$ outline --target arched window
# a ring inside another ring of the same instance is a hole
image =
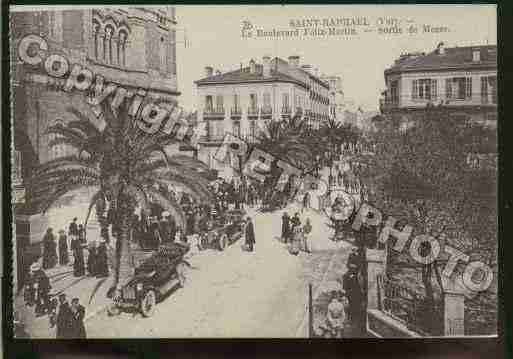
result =
[[[93,33],[94,53],[94,57],[97,61],[99,57],[99,47],[100,43],[99,39],[100,33],[100,24],[96,21],[94,19],[93,24]]]
[[[118,35],[119,40],[117,50],[118,64],[121,66],[126,66],[126,48],[127,38],[128,36],[126,31],[123,30],[119,32],[119,37]]]
[[[111,26],[107,26],[105,29],[104,53],[104,61],[108,63],[112,63],[112,38],[114,30]]]

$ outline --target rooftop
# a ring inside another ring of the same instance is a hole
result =
[[[308,88],[309,86],[300,76],[296,77],[278,70],[278,65],[293,67],[288,62],[280,58],[276,57],[270,60],[270,76],[264,76],[263,71],[263,64],[255,64],[255,70],[252,74],[250,66],[239,68],[241,69],[214,75],[195,81],[198,86],[213,84],[232,84],[254,82],[272,82],[277,81],[293,83],[303,87]],[[328,88],[329,86],[326,82],[311,74],[307,71],[298,67],[296,69],[307,75],[313,80]]]
[[[491,45],[471,46],[461,47],[443,48],[443,44],[430,53],[417,53],[401,55],[390,68],[385,70],[385,75],[392,73],[408,72],[450,69],[457,69],[490,68],[497,67],[497,45]],[[479,52],[479,59],[474,58],[474,52]]]

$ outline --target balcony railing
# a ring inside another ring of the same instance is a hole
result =
[[[225,111],[225,109],[223,108],[205,108],[203,112],[203,116],[206,117],[224,117]]]
[[[497,103],[497,97],[491,94],[489,94],[481,96],[481,103],[484,104],[491,104],[496,105]]]
[[[242,114],[242,112],[240,108],[236,107],[237,108],[232,108],[231,111],[231,116],[241,116]]]
[[[261,108],[261,114],[264,115],[271,115],[272,113],[272,107],[268,106],[265,106]]]
[[[253,116],[258,116],[259,112],[257,107],[249,107],[248,110],[248,115]]]

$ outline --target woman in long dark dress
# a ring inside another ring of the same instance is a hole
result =
[[[64,230],[60,230],[59,233],[58,247],[59,253],[59,264],[62,265],[67,265],[69,262],[68,248],[67,237]]]
[[[57,263],[58,258],[57,253],[57,247],[54,236],[52,232],[52,228],[48,228],[46,233],[43,239],[43,259],[42,263],[43,269],[49,269],[54,267]]]
[[[89,246],[88,249],[89,252],[87,262],[87,270],[89,274],[89,276],[95,276],[97,273],[97,251],[96,242],[92,241]]]
[[[85,274],[84,259],[83,246],[79,238],[74,238],[71,242],[71,248],[73,252],[74,257],[74,261],[73,265],[74,269],[74,276],[77,277],[84,276]]]
[[[97,277],[108,277],[109,273],[108,263],[108,259],[106,243],[105,239],[101,239],[99,245],[97,249],[96,274]]]

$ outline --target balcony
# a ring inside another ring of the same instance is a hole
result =
[[[398,108],[399,106],[398,100],[390,99],[380,99],[380,112],[385,113]]]
[[[481,96],[481,104],[488,105],[497,105],[497,98],[496,94],[483,94],[485,95]]]
[[[270,106],[265,106],[261,108],[261,115],[264,116],[268,116],[272,115],[272,107]]]
[[[231,109],[231,117],[241,117],[242,113],[241,109],[238,107],[236,107]]]
[[[290,115],[291,113],[291,108],[288,106],[284,106],[281,111],[282,115]]]
[[[205,108],[203,112],[203,116],[204,118],[209,117],[215,117],[220,118],[218,117],[224,118],[225,113],[225,109],[223,108]]]
[[[249,107],[248,110],[248,116],[257,116],[259,115],[259,111],[257,107]]]

